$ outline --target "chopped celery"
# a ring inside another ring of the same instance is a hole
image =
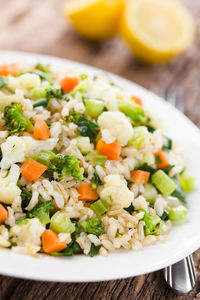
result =
[[[182,188],[185,192],[188,192],[194,190],[195,186],[195,184],[194,177],[190,175],[185,171],[181,173],[180,176],[180,184]]]
[[[106,212],[108,211],[109,207],[108,203],[106,203],[108,202],[102,199],[99,199],[99,200],[90,205],[90,207],[96,215],[97,217],[98,215],[98,217],[102,215]]]
[[[104,111],[105,107],[105,105],[103,101],[94,99],[85,99],[84,102],[86,109],[87,114],[91,116],[92,117],[96,118],[97,117]]]
[[[158,193],[157,192],[156,188],[151,184],[147,183],[144,188],[145,189],[143,193],[142,194],[146,199],[146,200],[152,204],[154,204]]]
[[[86,154],[92,151],[93,149],[91,144],[90,141],[89,137],[84,137],[80,136],[76,138],[77,144],[78,147],[82,154]]]
[[[152,182],[161,193],[165,196],[171,195],[175,190],[177,187],[177,186],[171,178],[161,170],[157,170],[152,176]]]
[[[122,101],[119,104],[119,110],[125,114],[125,115],[129,117],[134,125],[138,125],[146,123],[148,119],[144,110],[141,106],[137,105],[133,100],[129,99]]]
[[[162,221],[159,216],[155,215],[156,216],[151,216],[146,213],[145,214],[142,220],[145,222],[144,231],[145,236],[150,235],[156,235],[156,236],[161,234],[162,232]]]
[[[103,155],[96,151],[92,151],[94,152],[89,153],[86,158],[87,159],[92,162],[96,165],[104,166],[107,160],[107,157]]]
[[[69,217],[63,212],[58,211],[52,216],[50,224],[50,229],[58,233],[64,232],[62,233],[70,233],[70,234],[74,232],[75,230],[75,226],[71,221]]]
[[[171,209],[169,213],[169,219],[174,222],[180,222],[184,221],[186,216],[188,212],[188,209],[185,207],[181,205],[179,205],[179,206],[171,208]]]
[[[139,149],[141,147],[142,143],[144,140],[146,131],[147,131],[145,127],[141,126],[142,127],[137,127],[133,128],[133,136],[130,141],[129,139],[128,145],[134,147],[134,148]]]
[[[34,88],[31,92],[33,97],[37,99],[38,98],[45,98],[46,96],[46,89],[38,88]]]
[[[166,137],[166,139],[165,143],[162,148],[163,151],[170,151],[172,148],[172,143],[173,143],[172,139]]]
[[[34,109],[36,107],[37,107],[41,106],[46,107],[48,106],[49,100],[50,99],[42,99],[38,101],[33,104]]]
[[[90,81],[87,79],[83,80],[77,87],[78,88],[73,89],[75,90],[70,93],[72,97],[75,97],[76,93],[79,92],[83,95],[84,95],[89,85]]]
[[[34,159],[42,164],[47,165],[45,166],[49,166],[52,159],[55,158],[56,155],[53,152],[45,150],[41,150],[41,151],[34,155],[33,158]]]

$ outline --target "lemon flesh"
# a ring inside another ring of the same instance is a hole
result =
[[[185,8],[179,3],[174,0],[173,1],[169,0],[127,0],[127,4],[124,10],[121,22],[120,29],[121,34],[125,39],[138,59],[144,62],[151,63],[159,63],[168,61],[172,57],[181,53],[187,49],[191,44],[194,38],[194,26],[193,19]]]
[[[119,18],[122,6],[122,0],[71,0],[66,3],[64,10],[65,15],[70,19],[76,31],[82,36],[90,40],[98,40],[108,38],[114,35],[118,28]]]

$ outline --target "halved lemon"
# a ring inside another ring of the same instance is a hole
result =
[[[172,57],[181,53],[190,46],[194,38],[194,33],[195,33],[193,20],[186,8],[174,0],[127,0],[121,22],[120,29],[121,34],[125,39],[131,48],[135,56],[140,60],[149,63],[159,63],[168,61]]]
[[[64,12],[67,17],[70,18],[75,29],[79,34],[88,39],[93,40],[98,40],[107,38],[113,36],[116,32],[118,28],[119,18],[122,6],[122,0],[69,0],[64,7]]]

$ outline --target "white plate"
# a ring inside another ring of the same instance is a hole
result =
[[[2,249],[0,251],[0,273],[4,275],[20,277],[30,279],[53,281],[73,282],[98,281],[116,279],[134,276],[154,271],[176,262],[196,250],[200,245],[200,192],[199,188],[200,176],[200,162],[199,158],[200,148],[200,131],[193,123],[173,107],[154,94],[131,82],[111,74],[106,73],[114,80],[120,80],[122,85],[131,91],[135,95],[142,98],[146,107],[160,117],[167,126],[169,135],[174,138],[182,142],[186,158],[188,161],[190,170],[195,177],[197,187],[195,191],[188,196],[188,202],[189,212],[186,223],[172,228],[169,241],[144,248],[143,250],[137,252],[131,251],[123,251],[119,253],[110,254],[108,257],[97,256],[93,258],[84,256],[64,257],[57,258],[45,255],[42,255],[38,258],[12,253],[11,251]],[[24,61],[31,63],[49,63],[57,66],[61,66],[65,65],[74,68],[81,72],[93,74],[101,74],[106,72],[85,65],[53,57],[31,54],[11,52],[0,52],[0,64]]]

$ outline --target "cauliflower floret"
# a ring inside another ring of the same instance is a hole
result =
[[[99,78],[93,82],[90,82],[90,84],[88,84],[87,91],[87,96],[90,98],[99,99],[97,98],[104,100],[107,109],[113,111],[118,110],[118,102],[116,98],[116,95],[119,91],[119,89],[110,85],[110,82],[102,78]]]
[[[36,74],[27,73],[20,76],[15,78],[16,77],[9,76],[8,81],[8,86],[11,90],[22,89],[30,89],[40,87],[41,83],[40,77]]]
[[[123,207],[121,208],[126,208],[130,206],[132,201],[133,201],[134,197],[133,193],[129,190],[125,182],[122,180],[121,179],[119,175],[109,175],[105,177],[105,184],[103,188],[100,192],[100,198],[107,200],[109,202],[110,202],[112,198],[112,204],[119,204]]]
[[[0,93],[0,111],[3,112],[5,107],[9,105],[13,102],[15,102],[22,103],[22,99],[15,94],[16,95],[7,95],[1,92]]]
[[[51,151],[56,146],[58,139],[56,138],[51,138],[47,140],[43,141],[35,140],[34,138],[27,136],[21,137],[13,136],[9,136],[5,142],[1,144],[2,158],[0,165],[1,169],[7,169],[13,164],[17,162],[24,162],[25,158],[33,155],[41,150],[47,150]]]
[[[98,121],[99,126],[103,129],[108,129],[112,136],[116,138],[118,142],[121,146],[125,146],[132,137],[133,135],[133,129],[131,124],[128,118],[122,113],[118,111],[112,112],[110,111],[106,111],[108,112],[104,112],[99,116]]]
[[[18,181],[20,174],[20,167],[14,164],[11,167],[11,168],[7,177],[1,178],[0,179],[0,202],[7,204],[12,204],[15,198],[21,194],[21,190],[20,189],[17,185],[17,181]]]
[[[27,224],[14,225],[11,229],[10,232],[10,236],[13,237],[12,240],[15,243],[20,247],[26,247],[30,249],[33,248],[38,247],[38,251],[39,251],[41,244],[41,240],[40,238],[45,229],[45,226],[41,224],[41,223],[38,218],[34,218],[29,220]]]

